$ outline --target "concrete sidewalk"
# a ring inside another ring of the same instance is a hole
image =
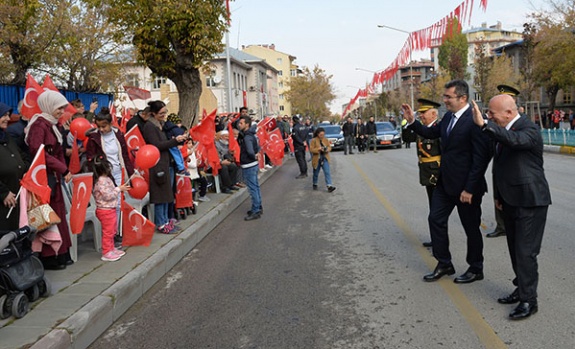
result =
[[[233,194],[209,194],[211,201],[199,203],[196,215],[191,215],[177,224],[184,230],[176,235],[155,234],[150,247],[126,247],[126,255],[118,262],[104,262],[100,260],[101,254],[95,251],[91,240],[78,244],[78,262],[61,271],[45,271],[52,284],[52,295],[47,298],[42,298],[33,304],[29,313],[21,319],[10,318],[0,321],[0,349],[17,348],[49,349],[54,348],[86,348],[163,276],[189,252],[227,216],[249,198],[248,190],[244,188]],[[266,181],[278,168],[274,167],[260,175],[260,184]]]

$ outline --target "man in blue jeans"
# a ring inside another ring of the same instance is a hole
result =
[[[237,124],[239,130],[238,141],[240,148],[240,164],[242,169],[243,177],[251,197],[252,206],[244,220],[248,221],[261,218],[263,211],[261,199],[260,188],[258,180],[258,171],[259,173],[257,155],[260,149],[256,136],[256,126],[251,127],[251,117],[241,115]]]

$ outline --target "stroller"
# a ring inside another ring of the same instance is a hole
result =
[[[29,310],[29,303],[38,300],[40,296],[47,297],[51,294],[51,285],[44,274],[44,269],[40,260],[32,254],[31,243],[35,235],[35,231],[31,228],[26,226],[14,231],[0,231],[0,319],[4,319],[12,315],[17,318],[21,318],[27,314]]]

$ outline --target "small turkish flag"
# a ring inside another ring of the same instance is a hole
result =
[[[50,198],[51,190],[48,184],[45,157],[44,143],[39,148],[28,171],[24,175],[20,182],[21,186],[27,189],[28,191],[37,195],[42,203],[50,203]]]
[[[83,229],[86,215],[86,211],[92,194],[93,182],[93,173],[85,173],[76,175],[72,177],[73,190],[71,208],[72,214],[70,214],[70,228],[73,234],[80,234]]]
[[[149,246],[153,237],[156,228],[154,224],[143,216],[141,213],[136,210],[130,205],[122,200],[121,207],[123,217],[122,222],[122,229],[123,233],[122,246]]]
[[[274,131],[268,133],[267,138],[268,136],[268,142],[266,143],[264,151],[268,156],[274,165],[278,166],[282,164],[282,162],[284,155],[284,142],[282,138],[281,133],[277,127]]]
[[[201,123],[198,124],[192,127],[190,134],[194,140],[198,141],[202,147],[202,155],[205,157],[201,159],[206,162],[212,169],[212,174],[217,175],[221,166],[219,156],[215,144],[215,122],[216,110],[212,111],[209,115],[206,115],[206,111],[204,109]]]
[[[43,89],[30,74],[27,75],[26,88],[21,111],[22,115],[30,119],[36,114],[38,114],[42,112],[37,103],[37,100],[40,94],[45,91]]]
[[[125,138],[128,149],[128,151],[131,161],[134,162],[135,160],[135,154],[137,150],[146,144],[138,126],[134,125],[125,135]]]
[[[191,180],[189,178],[182,175],[176,175],[176,185],[175,202],[175,206],[178,210],[180,208],[193,207],[193,196]]]

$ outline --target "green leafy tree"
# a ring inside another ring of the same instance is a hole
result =
[[[51,54],[51,50],[64,22],[60,14],[66,7],[66,2],[55,0],[0,0],[0,82],[22,85],[26,83],[26,75],[30,70],[39,67],[44,59]]]
[[[200,77],[201,69],[214,55],[223,51],[224,47],[222,41],[223,35],[227,29],[225,2],[220,0],[86,0],[95,7],[102,9],[115,29],[117,38],[128,36],[136,48],[137,56],[155,75],[169,78],[177,87],[179,95],[179,112],[184,124],[191,125],[196,116],[202,88]]]
[[[315,118],[327,116],[331,115],[328,106],[336,97],[334,93],[334,89],[331,82],[332,75],[327,75],[325,71],[316,65],[311,71],[308,67],[303,68],[303,73],[297,77],[293,77],[289,83],[289,89],[285,94],[286,98],[292,105],[292,113]]]
[[[450,76],[443,71],[440,69],[433,73],[430,80],[425,82],[420,85],[419,90],[419,97],[423,98],[438,102],[441,102],[441,99],[444,92],[444,88],[445,84],[451,80]]]
[[[440,66],[447,72],[451,79],[465,79],[468,60],[468,42],[466,36],[461,33],[461,29],[457,19],[453,18],[448,24],[448,28],[441,45],[439,49],[438,60]]]

